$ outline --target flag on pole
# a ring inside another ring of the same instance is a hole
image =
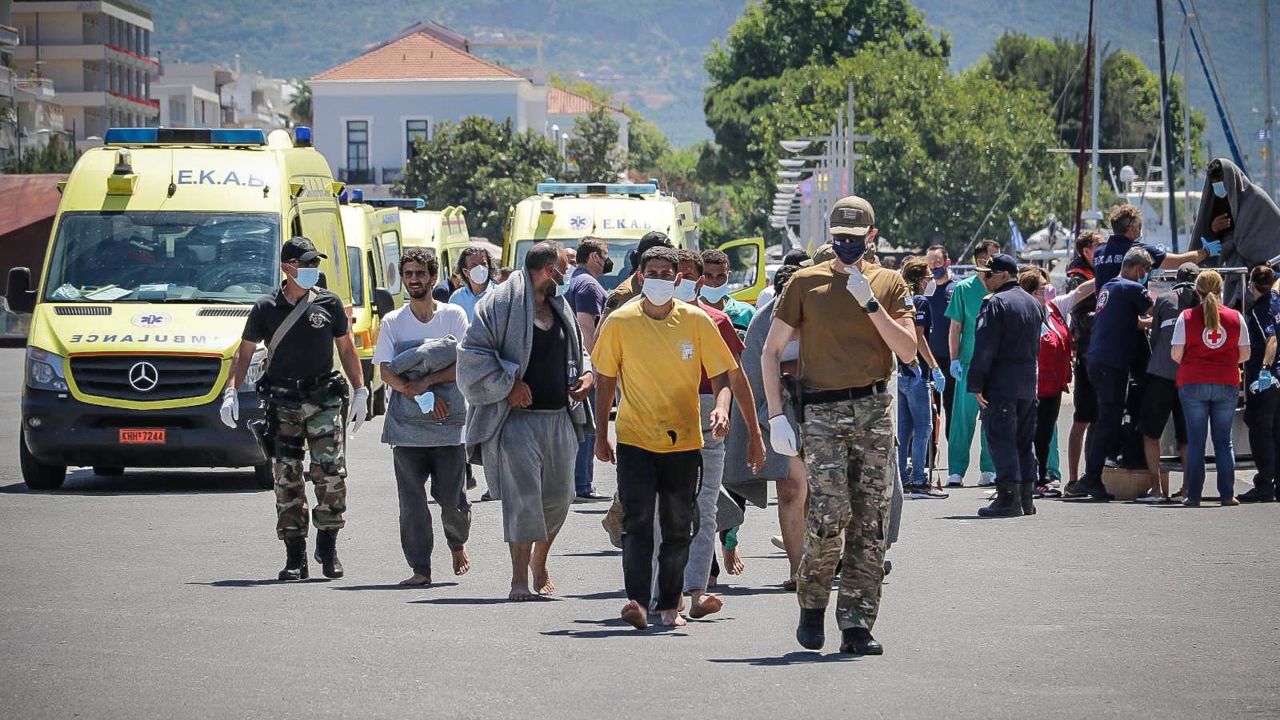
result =
[[[1258,130],[1256,134],[1257,139],[1261,141],[1265,141],[1270,139],[1270,130],[1265,127]]]
[[[1022,252],[1025,248],[1025,241],[1015,221],[1010,217],[1008,218],[1010,229],[1010,237],[1009,246],[1016,252]]]

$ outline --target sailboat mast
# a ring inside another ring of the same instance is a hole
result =
[[[1262,22],[1261,26],[1263,37],[1262,49],[1263,58],[1264,100],[1266,111],[1266,116],[1264,121],[1266,157],[1265,161],[1266,171],[1266,187],[1268,195],[1276,201],[1275,176],[1275,164],[1273,136],[1275,117],[1271,93],[1271,72],[1270,41],[1272,29],[1270,19],[1269,0],[1260,0],[1262,15]]]
[[[1170,199],[1168,206],[1169,216],[1166,220],[1171,233],[1171,246],[1174,252],[1179,252],[1176,202],[1172,202],[1172,195],[1176,187],[1176,177],[1173,172],[1173,136],[1171,130],[1172,124],[1169,105],[1169,81],[1167,67],[1163,0],[1155,0],[1157,15],[1161,98],[1163,132],[1163,156],[1166,193]]]
[[[1086,138],[1085,127],[1089,119],[1089,112],[1091,88],[1093,55],[1095,42],[1094,31],[1094,23],[1096,8],[1096,0],[1090,0],[1089,12],[1088,33],[1085,52],[1085,59],[1084,88],[1079,139],[1079,152],[1076,157],[1078,168],[1076,195],[1076,203],[1074,217],[1074,228],[1077,233],[1083,230],[1082,221],[1082,212],[1084,175],[1087,164],[1085,157]]]

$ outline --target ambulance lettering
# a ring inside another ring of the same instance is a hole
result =
[[[177,171],[176,185],[205,185],[224,186],[229,185],[258,188],[266,186],[265,179],[251,173],[242,177],[242,174],[234,170],[225,171],[225,175],[222,171],[205,169],[181,169]]]

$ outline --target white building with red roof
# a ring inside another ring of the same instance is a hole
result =
[[[354,58],[311,78],[314,145],[328,158],[338,178],[350,185],[379,192],[395,181],[412,155],[414,139],[429,137],[438,123],[478,115],[500,122],[511,119],[517,132],[532,130],[560,142],[572,129],[575,119],[590,112],[597,104],[582,95],[552,87],[471,53],[468,39],[438,24],[422,21]],[[621,125],[620,141],[625,144],[627,116],[618,109],[609,108]]]

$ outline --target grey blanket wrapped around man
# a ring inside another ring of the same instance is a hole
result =
[[[444,401],[448,405],[449,413],[443,421],[435,419],[434,413],[423,413],[416,400],[398,392],[391,392],[383,428],[382,442],[387,444],[422,447],[461,444],[460,434],[466,418],[466,404],[457,384],[452,382],[432,386],[428,391],[434,393],[437,402]],[[442,338],[397,343],[395,348],[396,355],[388,365],[392,372],[413,380],[444,370],[456,363],[459,340],[451,335]]]

